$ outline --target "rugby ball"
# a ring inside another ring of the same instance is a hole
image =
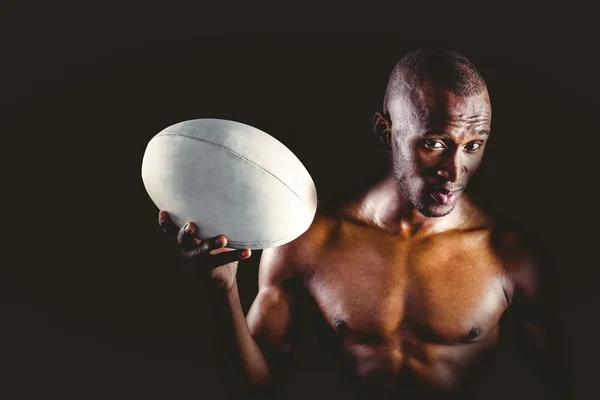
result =
[[[157,207],[168,212],[172,221],[179,227],[189,221],[195,222],[197,229],[196,235],[200,240],[223,234],[229,238],[227,247],[261,249],[279,246],[294,240],[308,229],[314,218],[317,206],[317,192],[313,180],[304,165],[286,146],[272,136],[254,127],[238,122],[219,119],[195,119],[174,124],[157,133],[148,143],[142,159],[142,180],[149,196]]]

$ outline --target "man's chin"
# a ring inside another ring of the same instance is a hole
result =
[[[416,207],[419,212],[424,216],[430,218],[438,218],[443,217],[449,214],[454,210],[455,204],[445,206],[443,205],[436,204],[434,205],[429,205],[422,207]]]

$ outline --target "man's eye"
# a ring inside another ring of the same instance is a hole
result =
[[[466,145],[466,149],[469,151],[475,151],[479,150],[482,144],[481,142],[471,142]]]
[[[433,149],[441,149],[446,148],[446,146],[442,141],[438,140],[427,140],[424,142],[425,146],[425,147]]]

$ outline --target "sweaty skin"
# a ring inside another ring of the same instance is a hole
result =
[[[240,359],[252,383],[260,386],[270,383],[277,371],[272,360],[294,352],[300,298],[307,295],[318,308],[318,314],[353,375],[370,387],[400,394],[410,385],[447,392],[455,391],[480,359],[501,340],[501,319],[510,308],[516,311],[520,325],[542,352],[546,351],[544,320],[539,317],[542,294],[539,284],[537,256],[520,236],[494,221],[464,193],[468,181],[480,164],[491,127],[491,107],[487,90],[464,98],[442,88],[427,86],[407,89],[387,105],[387,114],[377,114],[375,130],[390,153],[390,168],[385,176],[351,194],[321,201],[311,227],[297,239],[283,246],[262,250],[259,271],[259,292],[246,318],[242,312],[235,277],[238,260],[249,257],[250,251],[226,251],[226,237],[222,236],[189,245],[193,223],[181,228],[178,238],[186,257],[197,261],[211,271],[211,276],[224,291],[231,314]],[[166,221],[166,214],[161,213],[162,224]]]
[[[260,335],[257,325],[286,328],[292,315],[287,309],[293,300],[285,288],[291,281],[298,280],[316,302],[325,320],[335,334],[356,375],[386,389],[392,389],[401,373],[414,374],[428,386],[445,390],[454,389],[468,366],[498,341],[500,318],[512,301],[516,283],[513,276],[516,261],[497,252],[492,241],[493,225],[464,195],[457,208],[471,215],[453,228],[435,232],[410,234],[399,230],[391,231],[380,228],[364,215],[358,202],[352,202],[331,213],[319,212],[310,230],[298,240],[282,247],[262,251],[260,296],[275,296],[278,305],[271,305],[274,314],[253,308],[247,317],[254,336]],[[286,345],[283,331],[267,333],[270,345],[284,349]]]
[[[390,112],[391,121],[381,115],[380,120],[387,124],[392,155],[390,173],[377,183],[348,198],[321,202],[313,224],[307,232],[287,245],[263,251],[259,275],[259,294],[247,317],[252,335],[266,345],[284,351],[291,346],[289,331],[293,321],[294,288],[300,287],[313,298],[356,376],[379,388],[398,389],[405,376],[411,376],[426,387],[447,391],[456,389],[475,361],[496,345],[499,339],[501,315],[510,307],[518,291],[532,311],[538,294],[532,253],[515,234],[497,225],[463,192],[469,178],[479,165],[490,129],[491,111],[487,91],[465,99],[442,89],[430,88],[413,92]]]

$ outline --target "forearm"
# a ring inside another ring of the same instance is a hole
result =
[[[254,386],[261,387],[268,383],[270,379],[269,367],[263,354],[250,332],[241,304],[237,284],[237,280],[231,290],[226,293],[227,306],[231,316],[231,320],[233,328],[233,335],[243,369],[245,371],[250,382]]]

